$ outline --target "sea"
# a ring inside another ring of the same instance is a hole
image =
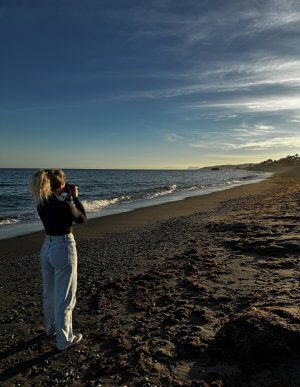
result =
[[[87,212],[88,218],[94,218],[133,210],[139,208],[183,199],[187,197],[206,194],[217,191],[228,189],[232,187],[260,181],[267,178],[272,174],[235,169],[228,169],[212,170],[208,168],[192,170],[125,170],[93,169],[64,169],[68,182],[79,185],[80,198]],[[38,217],[35,204],[31,194],[31,178],[37,169],[13,169],[0,169],[0,239],[12,237],[37,231],[43,229],[42,224]]]

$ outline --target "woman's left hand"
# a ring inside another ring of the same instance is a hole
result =
[[[67,192],[68,190],[66,198],[71,198],[72,196],[72,191],[69,185],[67,185]]]

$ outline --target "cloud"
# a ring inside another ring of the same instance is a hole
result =
[[[295,115],[290,117],[289,117],[287,121],[287,122],[296,123],[300,123],[300,115]]]
[[[300,60],[289,56],[281,58],[271,56],[245,62],[241,61],[231,62],[225,64],[215,63],[210,64],[210,70],[200,68],[198,72],[193,69],[188,69],[183,72],[153,72],[153,79],[161,77],[163,83],[171,84],[166,81],[171,79],[174,86],[154,89],[149,89],[116,95],[111,97],[111,101],[131,101],[143,99],[157,100],[174,99],[183,101],[182,107],[186,109],[200,109],[213,107],[217,108],[236,109],[247,111],[271,111],[295,108],[298,103],[293,96],[300,88],[300,78],[299,74]],[[236,112],[217,114],[214,120],[224,120],[236,117]],[[195,99],[199,97],[214,101],[213,103],[195,102],[189,104],[184,101],[189,97]],[[233,95],[239,95],[238,101],[233,100]],[[257,97],[251,99],[250,94],[255,94]],[[148,72],[145,79],[152,76]],[[225,101],[217,102],[220,97]],[[265,97],[258,97],[265,93]],[[137,74],[139,80],[141,74]]]
[[[120,2],[115,6],[98,7],[95,0],[93,4],[94,12],[85,12],[83,20],[87,29],[97,20],[106,19],[117,27],[115,33],[124,40],[124,45],[137,43],[130,40],[144,40],[150,53],[160,50],[174,49],[173,56],[167,50],[160,56],[159,65],[154,61],[155,69],[152,62],[148,68],[144,62],[138,70],[131,68],[121,70],[117,65],[115,72],[109,71],[103,72],[102,66],[94,67],[87,66],[89,71],[64,75],[65,81],[74,78],[74,82],[99,80],[116,79],[127,79],[136,78],[140,82],[131,82],[130,88],[120,86],[113,95],[107,91],[106,100],[112,102],[131,101],[145,99],[154,100],[175,99],[184,103],[191,108],[214,107],[218,109],[234,109],[247,112],[280,110],[279,106],[268,106],[267,101],[258,102],[250,100],[239,105],[230,97],[235,93],[245,97],[245,93],[277,93],[282,95],[282,90],[289,93],[300,88],[300,78],[299,73],[300,61],[296,46],[291,50],[287,44],[292,36],[298,36],[300,17],[300,6],[298,2],[290,0],[254,2],[229,1],[212,4],[211,2],[179,1],[157,0],[152,2],[133,2],[125,6]],[[258,39],[257,35],[273,31],[271,42],[265,51],[265,39]],[[235,118],[237,112],[217,114],[216,121]],[[149,79],[161,79],[161,82],[152,82],[160,86],[151,89],[151,82],[141,82]],[[189,98],[194,99],[199,98],[200,102],[191,105],[185,101]],[[103,52],[99,50],[99,56],[94,55],[103,63]],[[77,5],[72,12],[80,14],[81,7]],[[140,64],[143,51],[138,51],[137,58]],[[139,85],[139,90],[134,90],[132,84]],[[202,100],[214,101],[210,104],[201,102]],[[120,85],[129,83],[119,81]],[[68,8],[59,10],[66,12]],[[218,98],[222,94],[223,101]],[[177,55],[182,52],[187,55]],[[281,53],[277,52],[279,46]]]
[[[150,5],[142,6],[132,9],[128,9],[126,13],[115,15],[115,17],[121,18],[130,18],[135,24],[136,28],[133,34],[134,38],[139,39],[147,37],[151,38],[155,37],[159,38],[176,37],[187,46],[192,46],[199,42],[206,42],[211,39],[219,37],[228,41],[235,39],[254,37],[258,35],[272,30],[293,29],[297,30],[297,24],[300,20],[299,7],[296,1],[290,0],[275,1],[273,0],[266,0],[263,2],[238,2],[234,1],[226,2],[214,3],[187,1],[182,5],[177,1],[166,3],[166,7],[159,7]],[[193,12],[188,12],[189,8]]]
[[[176,134],[177,133],[170,133],[166,135],[165,134],[164,141],[169,142],[176,142],[183,139],[184,137],[181,136]]]
[[[268,125],[259,123],[254,125],[248,125],[244,123],[243,123],[240,128],[236,128],[232,130],[232,135],[236,135],[236,134],[241,137],[245,137],[264,136],[271,134],[278,133],[278,129],[276,128],[272,125]]]
[[[189,143],[188,146],[193,148],[214,149],[224,149],[224,145],[226,144],[220,144],[216,142],[212,141],[204,141],[206,142],[194,143]]]
[[[153,71],[153,79],[162,78],[161,87],[121,93],[111,99],[118,101],[131,101],[139,99],[159,100],[170,99],[182,100],[186,107],[203,108],[232,109],[249,113],[254,112],[275,111],[294,108],[292,101],[282,100],[285,104],[280,108],[280,100],[268,102],[267,96],[279,97],[297,91],[300,87],[300,78],[299,73],[300,63],[298,46],[291,43],[293,38],[298,39],[300,24],[300,3],[290,0],[275,1],[267,0],[263,2],[222,2],[212,5],[208,2],[197,3],[189,1],[183,5],[177,1],[167,2],[162,6],[142,5],[117,16],[122,19],[130,15],[135,28],[130,31],[132,38],[156,42],[155,50],[160,50],[163,65],[174,61],[176,70]],[[243,104],[240,97],[236,103],[231,96],[235,94],[245,98],[254,93],[258,96],[265,95],[257,101],[249,99]],[[195,102],[191,105],[185,101],[200,98],[199,105]],[[151,72],[146,71],[145,78],[151,78]],[[237,116],[233,110],[227,117]],[[211,105],[202,100],[214,101]],[[223,118],[215,118],[220,120],[227,119],[224,114]],[[136,74],[140,80],[142,74]],[[223,101],[218,97],[222,95]]]
[[[300,136],[297,136],[293,137],[276,137],[260,141],[253,141],[247,142],[240,144],[230,144],[229,147],[231,149],[239,149],[252,148],[259,149],[263,148],[265,149],[269,148],[282,147],[288,147],[293,148],[300,147]]]
[[[277,137],[266,139],[259,141],[249,141],[237,143],[233,142],[228,142],[216,140],[217,141],[206,141],[195,143],[190,143],[188,144],[190,147],[207,149],[207,148],[223,150],[224,151],[243,150],[247,149],[251,151],[252,150],[258,150],[274,148],[300,148],[300,136],[295,136],[293,137]],[[235,140],[244,140],[244,139],[236,137]]]
[[[273,96],[261,98],[257,97],[246,98],[246,97],[241,98],[238,100],[234,100],[223,102],[209,103],[205,103],[185,105],[185,108],[192,109],[208,109],[206,108],[230,109],[231,111],[249,113],[271,112],[282,111],[295,111],[295,112],[300,110],[300,93],[299,95],[281,96]]]
[[[221,151],[230,152],[234,151],[249,152],[259,151],[264,149],[271,150],[278,149],[283,151],[290,147],[295,149],[300,147],[300,134],[298,130],[272,125],[267,122],[258,122],[251,124],[246,121],[242,122],[240,127],[226,131],[217,133],[212,132],[203,134],[199,132],[197,137],[195,137],[193,142],[189,141],[188,146],[194,148],[207,149],[211,149],[211,151]]]

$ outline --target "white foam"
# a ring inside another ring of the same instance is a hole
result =
[[[114,198],[112,199],[93,200],[91,201],[86,200],[82,201],[82,203],[84,207],[87,212],[94,212],[113,204],[117,203],[120,199],[118,198]]]
[[[204,186],[199,186],[201,187],[197,186],[194,186],[190,187],[182,189],[182,191],[188,191],[197,189],[202,188],[204,188]]]
[[[219,183],[220,186],[225,185],[227,185],[238,184],[242,182],[239,180],[233,179],[231,179],[223,183]]]
[[[13,224],[19,223],[20,221],[20,219],[12,218],[10,219],[8,219],[0,220],[0,226],[8,225]]]
[[[178,185],[174,184],[172,185],[166,190],[158,192],[150,196],[149,195],[149,199],[150,199],[160,196],[170,194],[176,190],[177,186]]]

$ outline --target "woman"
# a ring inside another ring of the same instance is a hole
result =
[[[72,232],[72,222],[83,223],[87,220],[84,208],[78,197],[78,187],[66,183],[65,175],[63,171],[59,169],[46,170],[40,170],[33,176],[32,183],[33,192],[37,205],[37,210],[45,229],[46,235],[44,243],[41,250],[41,267],[43,279],[43,307],[45,328],[47,337],[56,335],[57,349],[63,350],[80,342],[82,338],[81,334],[74,335],[72,327],[72,314],[76,301],[77,275],[77,254],[75,241]],[[65,200],[59,199],[63,192],[68,192]],[[74,205],[70,202],[72,197]]]

